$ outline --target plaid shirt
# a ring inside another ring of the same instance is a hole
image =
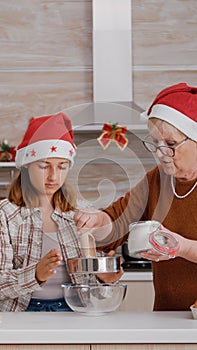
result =
[[[36,265],[41,258],[42,242],[42,223],[41,214],[38,208],[32,209],[24,207],[19,207],[5,199],[0,201],[0,311],[25,311],[31,298],[32,292],[41,288],[35,277]],[[75,212],[68,212],[66,213],[56,210],[52,213],[52,218],[56,223],[58,227],[58,233],[57,233],[62,255],[65,262],[69,258],[81,256],[80,248],[78,245],[77,232],[73,217]],[[78,284],[84,280],[84,275],[78,275],[70,274],[71,281]]]

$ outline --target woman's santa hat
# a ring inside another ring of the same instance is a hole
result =
[[[27,129],[22,141],[17,148],[15,162],[18,169],[25,165],[42,159],[51,158],[62,158],[70,160],[72,167],[76,151],[76,147],[73,140],[74,137],[72,129],[72,125],[70,119],[64,114],[61,112],[55,115],[45,116],[37,118],[32,118]]]
[[[180,83],[169,87],[161,91],[156,97],[152,104],[146,112],[141,114],[149,119],[152,118],[156,118],[160,119],[169,123],[175,127],[192,140],[197,141],[197,87],[191,87],[184,83]]]

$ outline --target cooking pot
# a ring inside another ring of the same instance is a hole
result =
[[[169,232],[162,228],[161,224],[156,221],[151,220],[149,221],[141,221],[132,223],[129,227],[128,247],[129,255],[137,258],[141,258],[140,253],[146,251],[150,249],[154,249],[161,254],[167,255],[173,258],[175,254],[179,247],[179,243],[175,237]]]

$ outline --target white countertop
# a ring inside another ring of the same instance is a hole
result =
[[[189,310],[188,312],[160,312],[140,313],[114,312],[110,314],[98,317],[90,316],[84,316],[76,313],[68,312],[42,313],[38,312],[4,313],[0,313],[0,344],[89,344],[120,343],[124,344],[135,343],[197,343],[197,320],[192,319],[192,315]]]
[[[120,280],[123,281],[151,281],[153,280],[153,276],[151,271],[135,271],[133,272],[125,272],[121,278]]]

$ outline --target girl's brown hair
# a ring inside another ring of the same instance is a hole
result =
[[[28,169],[22,166],[21,170],[13,181],[9,191],[8,197],[9,201],[10,201],[21,207],[39,207],[39,203],[38,196],[36,191],[32,185],[29,178]],[[53,194],[53,209],[57,208],[64,212],[67,212],[76,208],[76,197],[75,193],[70,185],[66,181],[63,186]]]

